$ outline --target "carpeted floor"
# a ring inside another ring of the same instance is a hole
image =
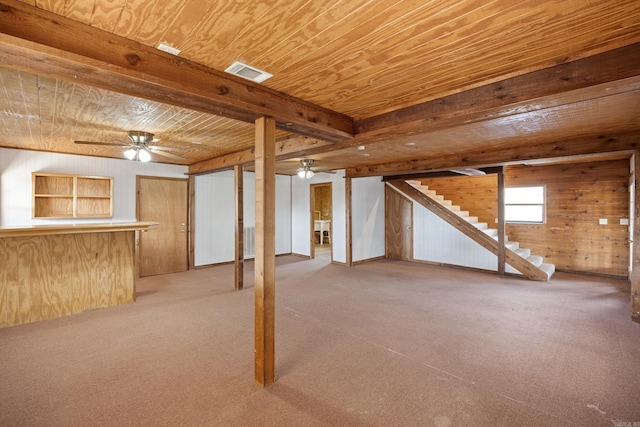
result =
[[[253,382],[253,289],[233,292],[233,265],[139,279],[137,303],[0,330],[0,426],[520,426],[607,426],[640,424],[640,325],[629,321],[629,284],[625,281],[559,273],[548,283],[392,261],[377,261],[350,268],[288,255],[277,259],[276,383],[262,390]],[[250,267],[245,282],[252,283]]]

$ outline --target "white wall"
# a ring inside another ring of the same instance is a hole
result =
[[[317,173],[313,178],[306,180],[301,179],[296,176],[291,178],[291,222],[292,252],[297,254],[310,256],[311,246],[310,184],[332,183],[332,253],[333,261],[346,263],[346,220],[345,197],[345,186],[344,171],[336,171],[336,174]]]
[[[497,256],[493,254],[433,213],[417,203],[413,203],[414,235],[414,259],[444,264],[462,266],[493,271],[497,271]]]
[[[135,210],[136,194],[136,175],[185,178],[188,168],[184,166],[155,163],[143,163],[124,160],[62,154],[23,150],[0,148],[0,226],[7,227],[62,223],[101,222],[130,222],[136,220]],[[114,178],[114,217],[106,219],[32,219],[32,172],[42,172],[84,175],[107,176]]]
[[[194,266],[231,261],[234,259],[235,219],[234,171],[224,171],[219,173],[197,176],[195,178],[195,223],[192,228],[192,234],[194,238]]]
[[[352,179],[352,262],[385,256],[385,186],[380,177],[371,177]]]
[[[235,229],[235,199],[234,176],[233,171],[225,171],[195,177],[195,186],[194,265],[198,266],[233,261],[234,257]],[[276,254],[286,254],[291,253],[291,177],[287,176],[276,175]],[[245,227],[255,227],[255,174],[251,172],[243,172],[243,221]]]

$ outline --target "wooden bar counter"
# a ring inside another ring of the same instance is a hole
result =
[[[43,320],[134,301],[136,272],[135,251],[135,231],[157,228],[158,224],[150,222],[128,223],[72,224],[0,228],[0,328]]]

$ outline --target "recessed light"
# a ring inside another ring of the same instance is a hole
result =
[[[365,150],[366,147],[363,145],[361,145],[357,147],[357,150],[361,151]]]
[[[164,43],[160,43],[157,48],[157,49],[173,55],[178,56],[181,52],[181,50]]]
[[[193,141],[192,144],[201,145],[202,143],[198,141]]]
[[[409,146],[414,146],[417,144],[414,142],[410,142],[405,145]]]
[[[259,83],[261,83],[268,79],[273,75],[264,71],[249,65],[237,61],[234,63],[225,70],[225,72]]]

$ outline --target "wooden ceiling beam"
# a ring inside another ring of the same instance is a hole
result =
[[[275,118],[277,127],[296,133],[330,141],[340,141],[353,138],[353,119],[349,117],[241,78],[224,73],[166,53],[145,45],[49,12],[15,0],[1,0],[0,5],[0,63],[4,66],[32,73],[90,85],[113,91],[247,122],[253,122],[259,117],[267,116]]]
[[[590,137],[585,137],[554,142],[531,144],[523,144],[514,147],[496,148],[488,151],[480,150],[469,152],[464,152],[431,158],[427,157],[413,160],[347,168],[344,175],[352,178],[374,176],[397,176],[449,170],[460,168],[472,168],[476,169],[525,163],[530,164],[544,163],[554,161],[588,159],[608,153],[631,153],[640,147],[640,131],[623,134],[602,135]]]
[[[349,145],[387,140],[391,136],[418,134],[448,127],[534,111],[551,106],[540,103],[544,99],[558,103],[557,96],[569,92],[579,93],[581,89],[620,81],[640,75],[640,42],[571,62],[561,63],[555,66],[514,77],[416,105],[361,120],[355,122],[356,141],[347,141]]]
[[[295,136],[283,140],[277,141],[275,149],[276,157],[276,161],[286,160],[297,157],[304,157],[331,150],[332,142],[301,136]],[[253,165],[255,157],[254,148],[244,150],[220,156],[190,165],[188,174],[197,175],[232,169],[236,165],[249,166]]]

